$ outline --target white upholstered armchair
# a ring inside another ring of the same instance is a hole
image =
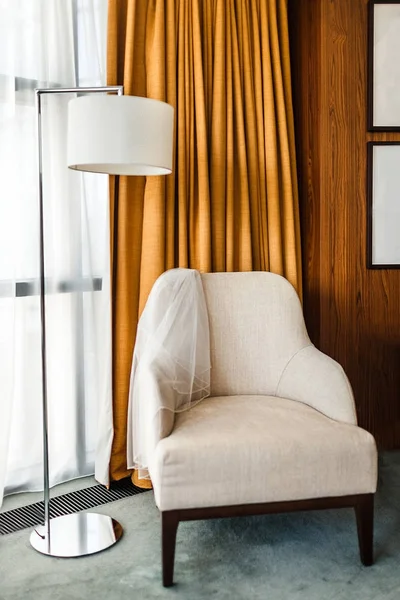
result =
[[[361,559],[366,566],[373,562],[373,501],[377,480],[377,451],[373,437],[358,426],[351,387],[341,366],[315,348],[308,337],[298,296],[292,286],[283,277],[263,272],[206,274],[201,276],[207,305],[210,331],[211,368],[211,396],[187,411],[175,414],[169,410],[160,411],[163,422],[156,439],[152,440],[149,470],[154,489],[155,500],[162,517],[163,584],[172,585],[176,534],[179,521],[325,508],[355,507]],[[168,394],[168,382],[159,381],[163,394]]]

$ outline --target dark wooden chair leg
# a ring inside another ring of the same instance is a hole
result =
[[[179,520],[176,511],[166,511],[161,513],[162,521],[162,558],[163,580],[163,586],[166,587],[172,586],[173,582],[174,563],[176,539],[177,529],[179,524]]]
[[[361,561],[364,566],[371,566],[373,563],[373,532],[374,510],[374,494],[366,494],[361,497],[355,507],[360,555]]]

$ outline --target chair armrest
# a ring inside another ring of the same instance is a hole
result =
[[[161,374],[154,372],[154,370],[147,369],[140,375],[146,379],[146,385],[147,406],[146,433],[148,437],[149,445],[149,450],[154,451],[159,441],[169,435],[173,430],[175,419],[175,406],[176,394],[170,382]]]
[[[342,367],[334,360],[320,351],[312,345],[310,345],[297,352],[291,359],[282,373],[276,392],[276,396],[299,401],[312,407],[329,417],[335,420],[351,424],[357,425],[357,418],[353,393],[348,379]]]
[[[127,456],[129,468],[138,468],[137,465],[143,465],[143,470],[138,477],[145,478],[144,470],[148,468],[159,441],[170,434],[173,430],[175,419],[175,393],[169,381],[154,369],[146,365],[136,373],[135,389],[131,385],[128,416]]]

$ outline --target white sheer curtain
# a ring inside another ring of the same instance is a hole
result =
[[[105,84],[105,65],[107,0],[0,0],[0,505],[4,493],[43,489],[40,330],[38,283],[39,266],[36,125],[34,87],[57,87],[96,86]],[[108,483],[108,466],[112,437],[110,286],[109,271],[108,176],[75,173],[66,169],[66,109],[70,95],[43,95],[45,229],[46,293],[50,466],[50,485],[96,472],[99,482]]]

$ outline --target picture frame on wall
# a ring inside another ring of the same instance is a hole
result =
[[[367,268],[372,269],[400,269],[400,142],[369,142],[367,155],[368,171],[368,184],[367,188],[368,206],[367,215],[368,219],[367,226]]]
[[[368,131],[400,131],[400,0],[369,0],[368,56]]]

